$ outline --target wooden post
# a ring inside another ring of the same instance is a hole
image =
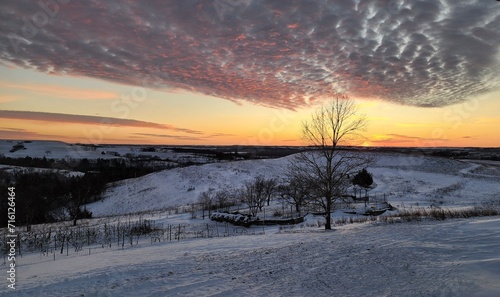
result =
[[[60,254],[63,254],[64,248],[65,239],[65,235],[64,235],[62,240],[62,244]]]
[[[262,222],[264,223],[262,224],[263,230],[264,235],[265,233],[265,207],[264,210],[264,220]]]

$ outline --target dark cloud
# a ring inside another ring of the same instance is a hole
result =
[[[427,138],[411,136],[396,134],[386,134],[380,139],[370,140],[370,142],[374,144],[387,145],[399,145],[403,144],[406,145],[411,144],[415,146],[420,146],[424,144],[434,146],[436,146],[442,143],[445,143],[449,141],[449,139],[441,138]]]
[[[206,141],[212,139],[210,138],[222,137],[226,137],[233,136],[235,135],[224,133],[215,133],[207,135],[193,136],[176,135],[168,134],[143,133],[134,133],[134,135],[144,137],[151,137],[164,138],[181,140],[188,141]]]
[[[228,99],[237,102],[243,100],[274,107],[299,108],[309,102],[340,93],[347,93],[355,97],[374,97],[402,104],[426,107],[444,106],[464,101],[471,96],[491,91],[500,87],[500,5],[497,1],[475,0],[429,0],[415,1],[403,0],[283,1],[261,0],[117,1],[72,1],[67,4],[59,4],[54,0],[36,1],[19,0],[0,2],[0,64],[10,63],[23,67],[54,74],[87,76],[127,84],[161,89],[178,88]],[[53,3],[43,9],[39,3]]]
[[[209,137],[226,137],[235,136],[234,134],[224,133],[212,133],[214,134],[210,134]]]
[[[200,141],[207,140],[207,137],[198,137],[186,136],[178,135],[164,134],[144,133],[135,133],[133,134],[141,137],[145,137],[152,138],[150,137],[159,138],[163,138],[180,140],[185,141]]]
[[[7,119],[21,120],[40,121],[85,124],[93,125],[114,126],[136,127],[147,128],[152,128],[169,130],[191,134],[203,134],[203,132],[189,129],[176,127],[171,125],[127,119],[96,116],[78,115],[55,113],[40,112],[20,111],[0,110],[0,118]]]
[[[9,128],[0,128],[0,139],[16,140],[25,139],[29,139],[36,140],[34,139],[43,140],[50,138],[54,138],[56,137],[61,138],[61,136],[50,134],[44,134],[26,130],[25,129]]]

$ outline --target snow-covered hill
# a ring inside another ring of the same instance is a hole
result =
[[[368,155],[373,161],[367,170],[373,173],[377,187],[369,192],[371,196],[386,196],[390,203],[396,206],[429,206],[460,207],[478,204],[498,197],[500,190],[500,172],[488,164],[471,163],[443,158],[392,153],[357,153]],[[108,189],[103,200],[87,205],[87,209],[93,212],[94,216],[101,216],[131,213],[150,210],[155,210],[197,202],[200,193],[211,189],[215,190],[241,187],[246,182],[259,175],[269,178],[283,178],[288,165],[295,159],[293,155],[277,159],[255,160],[208,164],[162,171],[138,178],[121,181]],[[484,168],[492,167],[489,174],[473,174],[471,170],[478,171],[479,167]]]
[[[90,159],[101,158],[106,158],[106,154],[102,154],[103,149],[99,149],[93,150],[88,146],[74,144],[70,144],[58,141],[24,141],[4,140],[0,140],[0,154],[6,157],[17,158],[31,157],[34,158],[43,158],[43,157],[55,159],[61,159],[68,158],[77,159],[86,158]],[[19,144],[24,147],[13,151],[12,152],[14,146]]]
[[[167,170],[137,178],[118,182],[105,193],[103,200],[87,205],[87,209],[93,212],[94,216],[100,216],[132,213],[141,211],[162,209],[173,206],[185,205],[196,201],[201,193],[211,189],[216,190],[240,187],[258,175],[268,178],[282,176],[287,165],[290,157],[278,159],[254,160],[207,164]]]
[[[27,141],[5,140],[0,140],[0,155],[12,158],[23,158],[25,157],[55,159],[104,159],[137,157],[141,158],[156,157],[163,160],[167,159],[176,162],[184,163],[188,162],[203,163],[213,162],[214,159],[194,153],[178,153],[168,148],[156,147],[147,146],[131,145],[116,145],[108,144],[96,146],[77,144],[71,144],[58,141]],[[15,145],[19,147],[14,149]]]

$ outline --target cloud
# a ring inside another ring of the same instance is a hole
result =
[[[0,110],[0,118],[8,119],[21,120],[38,121],[67,123],[95,125],[114,126],[136,127],[147,128],[163,129],[197,135],[199,134],[203,134],[203,132],[196,130],[181,128],[166,124],[162,124],[151,122],[128,119],[124,119],[108,117],[95,116],[79,115],[55,113],[23,111]]]
[[[234,134],[224,133],[212,133],[214,134],[210,134],[209,137],[228,137],[235,136]]]
[[[148,137],[148,138],[152,137],[159,138],[164,138],[181,140],[186,141],[202,141],[207,140],[207,137],[197,137],[187,136],[177,135],[163,134],[143,133],[133,133],[134,135]]]
[[[0,82],[0,87],[4,90],[9,89],[19,91],[26,91],[38,95],[48,95],[54,97],[72,99],[79,99],[102,100],[107,100],[119,98],[119,94],[112,92],[103,91],[84,89],[80,89],[72,87],[68,87],[55,85],[27,84],[18,84],[12,83]],[[2,96],[0,96],[0,103],[2,99]]]
[[[163,134],[143,133],[133,133],[134,135],[139,136],[154,137],[163,138],[167,138],[180,140],[191,141],[204,141],[209,140],[212,138],[223,137],[227,137],[234,136],[233,134],[223,133],[214,133],[206,135],[194,136],[173,135],[169,134]]]
[[[370,138],[369,142],[375,145],[394,145],[409,146],[407,145],[414,146],[438,146],[449,141],[449,139],[439,138],[428,138],[395,134],[384,134],[382,135],[374,135]]]
[[[26,130],[25,129],[9,128],[0,128],[0,139],[4,139],[19,140],[23,139],[38,140],[43,140],[56,137],[61,138],[59,135],[45,134],[35,132]],[[66,137],[61,137],[64,138]]]
[[[496,1],[473,0],[371,1],[366,0],[288,1],[259,0],[237,1],[228,0],[152,1],[72,1],[64,5],[54,1],[37,1],[20,0],[0,2],[0,63],[11,64],[52,74],[82,76],[163,90],[180,89],[227,99],[237,103],[245,101],[266,106],[295,109],[339,93],[346,93],[354,97],[378,98],[400,104],[424,107],[439,107],[462,102],[473,96],[500,88],[500,4]]]
[[[19,132],[23,132],[27,130],[23,129],[17,128],[12,128],[0,127],[0,130],[4,131]]]

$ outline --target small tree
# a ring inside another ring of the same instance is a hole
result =
[[[294,206],[297,213],[301,216],[301,207],[307,205],[307,200],[309,196],[309,190],[307,186],[304,181],[292,175],[285,184],[281,185],[278,190],[279,190],[282,200]]]
[[[264,189],[264,195],[267,201],[267,207],[268,205],[269,207],[272,196],[275,194],[277,186],[277,182],[276,179],[271,178],[269,179],[264,179],[264,185],[263,183]]]
[[[373,179],[372,174],[367,171],[366,168],[364,168],[356,174],[352,180],[353,184],[358,185],[362,187],[368,188],[369,186],[373,184]]]
[[[218,190],[214,195],[213,199],[216,203],[219,210],[222,209],[228,210],[230,206],[234,205],[233,204],[232,197],[232,192],[231,194],[229,190]]]
[[[249,209],[249,214],[256,217],[257,212],[263,207],[265,200],[262,184],[260,182],[258,177],[257,179],[251,182],[247,182],[241,192],[243,202],[246,203]]]
[[[241,193],[242,198],[242,202],[246,203],[248,206],[252,215],[256,215],[257,211],[262,211],[262,210],[267,200],[268,205],[270,204],[270,200],[275,191],[277,182],[273,179],[266,179],[262,176],[258,176],[253,180],[246,183]]]
[[[214,195],[215,196],[212,192],[213,191],[206,191],[201,193],[198,199],[198,203],[201,205],[202,209],[202,219],[205,219],[205,210],[208,210],[208,215],[210,218],[211,214],[211,209],[213,204],[214,204],[215,199]]]

